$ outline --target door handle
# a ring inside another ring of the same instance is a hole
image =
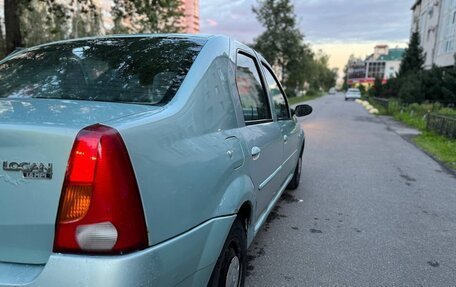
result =
[[[251,151],[251,153],[253,160],[257,160],[259,157],[261,153],[261,149],[259,147],[255,146],[254,146]]]
[[[289,136],[285,135],[283,137],[284,142],[286,143],[288,141],[288,137]]]

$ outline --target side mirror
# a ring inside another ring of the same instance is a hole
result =
[[[304,105],[300,105],[296,106],[295,111],[295,115],[298,117],[303,117],[308,115],[312,113],[313,110],[311,106],[306,104],[302,104]]]

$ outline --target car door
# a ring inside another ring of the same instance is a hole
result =
[[[236,58],[236,82],[245,123],[245,127],[241,128],[242,137],[247,147],[248,159],[248,170],[257,192],[256,213],[255,221],[265,213],[274,195],[279,190],[281,183],[279,174],[283,156],[283,145],[282,134],[279,126],[272,116],[272,111],[258,62],[254,56],[245,52],[238,52]]]
[[[270,67],[266,63],[262,63],[263,73],[264,71],[264,77],[268,87],[268,92],[272,102],[273,112],[280,129],[283,142],[283,152],[282,169],[283,181],[294,171],[300,151],[300,136],[301,130],[296,118],[291,115],[290,109],[284,92],[279,82]]]

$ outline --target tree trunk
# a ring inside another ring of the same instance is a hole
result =
[[[20,31],[20,21],[18,13],[18,0],[5,0],[4,3],[5,25],[6,34],[5,49],[7,55],[12,52],[18,47],[23,47],[21,32]]]
[[[0,26],[0,59],[3,59],[5,51],[4,50],[4,45],[5,41],[3,32],[3,28],[2,27],[0,23]],[[1,23],[2,22],[2,18],[0,18],[0,22]]]

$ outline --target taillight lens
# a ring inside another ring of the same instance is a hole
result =
[[[56,231],[54,243],[54,252],[71,253],[118,254],[144,249],[148,246],[148,237],[142,204],[135,176],[126,147],[120,135],[115,129],[101,125],[93,125],[80,131],[76,138],[69,160],[62,191],[56,225]]]

